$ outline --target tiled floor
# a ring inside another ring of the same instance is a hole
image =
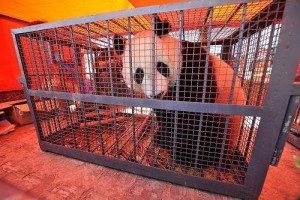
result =
[[[146,178],[123,172],[107,168],[49,153],[43,152],[39,149],[33,125],[29,125],[19,128],[14,132],[4,136],[0,136],[0,199],[117,199],[204,199],[228,199],[226,197],[175,185],[164,182]],[[287,143],[281,162],[278,167],[271,167],[262,193],[260,199],[296,199],[297,195],[300,195],[300,170],[296,169],[292,156],[296,155],[300,156],[300,152]]]

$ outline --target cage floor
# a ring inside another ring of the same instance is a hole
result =
[[[122,114],[118,113],[114,119],[110,117],[99,122],[97,121],[79,122],[65,128],[60,131],[57,131],[44,137],[42,140],[55,144],[84,151],[116,158],[127,161],[138,163],[145,166],[152,166],[168,170],[172,170],[177,172],[199,177],[203,177],[209,179],[216,180],[217,174],[217,168],[212,166],[205,169],[201,169],[179,165],[175,164],[174,168],[171,167],[172,162],[169,150],[163,148],[156,144],[153,144],[152,131],[156,131],[157,128],[152,128],[150,114],[146,115],[135,115],[134,119],[135,137],[133,137],[133,130],[132,121],[133,119],[130,114]],[[244,180],[240,177],[245,177],[245,168],[241,168],[233,164],[231,167],[225,170],[221,170],[220,177],[220,181],[238,184],[242,184]],[[230,157],[233,161],[236,158]],[[88,119],[92,119],[90,115]]]

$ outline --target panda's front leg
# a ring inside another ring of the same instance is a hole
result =
[[[171,149],[172,145],[170,144],[172,144],[173,120],[172,114],[170,111],[158,109],[154,109],[159,128],[157,132],[154,135],[154,143],[166,149]]]

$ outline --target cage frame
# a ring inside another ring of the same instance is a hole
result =
[[[209,1],[203,0],[157,6],[154,6],[123,11],[114,12],[114,17],[109,13],[37,25],[11,30],[22,75],[19,80],[23,87],[37,133],[39,145],[42,150],[51,152],[109,167],[177,184],[245,199],[256,199],[260,194],[270,163],[277,164],[280,153],[274,157],[275,154],[282,151],[286,139],[284,130],[290,127],[289,119],[295,114],[293,110],[288,108],[295,106],[299,100],[300,90],[300,83],[294,83],[294,73],[297,68],[300,55],[300,50],[299,46],[300,38],[300,34],[290,34],[300,32],[300,28],[298,19],[300,19],[299,8],[300,3],[295,0],[287,0],[279,41],[274,59],[274,67],[267,92],[264,106],[260,107],[239,105],[215,104],[208,105],[204,103],[193,104],[186,102],[177,102],[167,101],[161,102],[151,99],[144,99],[124,98],[109,96],[104,96],[35,90],[29,89],[26,81],[20,54],[16,37],[19,34],[34,31],[102,20],[107,20],[121,17],[125,17],[177,10],[183,10],[192,8],[209,7],[220,5],[239,3],[255,2],[258,0],[215,0]],[[31,99],[34,96],[49,98],[61,98],[67,100],[74,100],[98,103],[105,103],[118,105],[141,106],[156,108],[169,109],[176,105],[179,111],[194,111],[198,112],[260,116],[261,120],[244,184],[242,185],[235,185],[183,174],[142,165],[94,154],[90,152],[84,152],[76,149],[72,149],[42,141],[40,137]]]

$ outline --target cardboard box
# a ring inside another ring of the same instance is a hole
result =
[[[28,105],[26,102],[25,104],[23,104],[13,105],[12,112],[10,118],[15,122],[20,125],[25,125],[33,122]]]

